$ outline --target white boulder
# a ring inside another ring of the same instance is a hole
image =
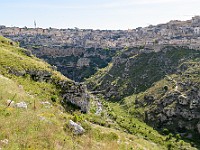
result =
[[[22,102],[16,103],[12,100],[7,100],[6,103],[8,107],[14,107],[27,109],[28,106],[27,106],[26,102]]]
[[[39,102],[46,108],[51,108],[52,106],[52,104],[50,102],[46,101],[42,102]]]
[[[41,102],[41,104],[46,105],[51,105],[51,103],[47,101],[43,102]]]
[[[14,107],[15,106],[15,102],[14,101],[9,99],[9,100],[6,101],[7,106]]]
[[[18,108],[28,109],[26,108],[28,108],[27,104],[24,102],[19,102],[18,104],[17,102],[15,106]]]
[[[72,128],[74,132],[74,134],[80,135],[78,134],[83,134],[85,131],[82,126],[79,125],[71,120],[69,120],[69,124],[70,128]]]

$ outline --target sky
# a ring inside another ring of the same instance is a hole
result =
[[[194,15],[200,15],[200,0],[0,0],[0,25],[23,27],[34,27],[34,19],[36,22],[37,27],[46,28],[52,27],[53,28],[72,28],[76,27],[82,29],[101,29],[108,30],[112,29],[115,30],[122,29],[120,30],[133,29],[139,27],[143,27],[151,25],[155,25],[161,23],[165,23],[171,20],[187,20],[191,19]]]

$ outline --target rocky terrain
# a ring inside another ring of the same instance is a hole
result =
[[[196,150],[195,145],[191,145],[189,142],[185,142],[179,139],[174,136],[169,139],[167,135],[163,135],[133,116],[129,116],[125,110],[120,107],[117,103],[110,103],[99,96],[92,95],[87,89],[84,83],[77,83],[67,78],[55,70],[55,67],[48,64],[32,55],[30,51],[20,48],[18,44],[6,38],[0,37],[0,125],[1,129],[0,140],[0,148],[3,149],[54,149],[58,150],[65,149],[104,149],[108,150],[117,149],[144,149],[157,150],[170,148],[179,149],[188,149]]]
[[[40,119],[52,125],[55,130],[51,133],[61,133],[53,135],[43,128],[43,124],[39,127],[31,126],[27,133],[30,133],[34,127],[35,136],[39,134],[35,128],[43,129],[45,135],[51,135],[43,144],[49,145],[49,148],[58,149],[68,148],[69,149],[84,149],[86,142],[89,146],[88,149],[97,149],[98,142],[105,146],[104,149],[114,149],[107,143],[111,142],[116,149],[134,148],[139,149],[199,149],[200,121],[200,63],[200,51],[199,47],[200,31],[200,17],[197,16],[187,21],[171,21],[167,23],[124,31],[99,30],[67,29],[45,29],[35,28],[36,29],[0,26],[0,34],[5,36],[15,41],[10,40],[0,37],[0,78],[1,88],[0,88],[2,103],[0,103],[1,122],[7,120],[9,115],[11,120],[19,114],[18,108],[23,108],[29,111],[32,118],[36,123],[35,116],[39,116]],[[0,139],[0,148],[8,146],[9,140],[17,142],[15,137],[9,137],[9,134],[4,133]],[[7,80],[19,94],[14,94],[9,90],[3,88]],[[24,138],[20,136],[22,145],[17,145],[16,148],[28,148],[28,144],[24,144]],[[76,146],[66,147],[64,140],[66,135],[69,143]],[[22,112],[22,116],[25,120],[26,112]],[[147,146],[135,144],[139,141]],[[30,147],[34,148],[33,139],[33,143],[29,143]],[[31,133],[29,138],[35,139]],[[9,130],[2,124],[4,130]],[[38,147],[36,146],[39,150],[46,146]],[[58,71],[61,71],[65,76],[61,75]],[[34,56],[44,59],[42,61]],[[15,133],[15,127],[11,131]],[[20,130],[20,135],[24,131]],[[133,144],[138,145],[133,148]],[[13,148],[14,144],[9,145]],[[121,138],[125,136],[130,138]],[[63,117],[59,117],[61,113]],[[110,130],[114,132],[107,132]]]
[[[171,76],[166,76],[163,81],[161,81],[156,84],[148,90],[146,92],[143,98],[140,97],[136,106],[137,107],[141,107],[145,108],[145,121],[150,124],[156,128],[161,128],[165,127],[172,131],[179,133],[184,137],[199,140],[198,138],[200,134],[199,126],[200,112],[199,113],[200,105],[200,69],[199,71],[200,65],[198,58],[198,62],[187,62],[180,65],[177,72]],[[163,82],[165,83],[164,87],[158,86]]]

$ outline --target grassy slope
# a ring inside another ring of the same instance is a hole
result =
[[[146,148],[151,149],[164,149],[164,148],[146,140],[138,136],[131,135],[117,130],[99,126],[88,122],[94,120],[97,116],[90,114],[83,115],[78,112],[71,113],[64,112],[59,102],[61,98],[59,95],[60,90],[53,84],[46,82],[39,82],[33,81],[29,75],[21,76],[16,76],[9,73],[9,70],[22,71],[27,70],[47,70],[53,74],[52,78],[60,79],[64,79],[72,82],[57,72],[50,69],[49,65],[34,57],[29,57],[24,54],[25,50],[17,47],[17,44],[2,37],[0,37],[0,131],[0,140],[9,139],[8,145],[0,141],[0,148],[13,150],[20,149],[57,149],[55,150],[64,149],[114,149],[142,149]],[[73,119],[78,122],[81,122],[87,132],[81,136],[75,136],[67,126],[68,120]],[[25,101],[28,105],[28,109],[26,110],[11,107],[7,107],[6,102],[7,99],[12,99],[17,102]],[[52,105],[52,107],[47,107],[40,103],[43,101],[49,101]],[[55,95],[58,97],[57,102],[53,103],[50,98]],[[76,119],[77,115],[79,119]]]
[[[143,109],[139,110],[135,107],[134,103],[136,95],[132,95],[132,96],[124,98],[121,102],[123,102],[121,104],[117,103],[108,102],[102,99],[103,104],[106,109],[104,113],[109,116],[110,119],[115,120],[111,123],[106,119],[102,119],[104,115],[99,118],[98,117],[90,119],[88,119],[92,122],[106,126],[111,126],[111,128],[119,129],[120,130],[135,136],[139,137],[140,139],[144,139],[157,146],[161,149],[167,149],[170,147],[175,150],[184,149],[190,150],[191,149],[197,149],[193,147],[192,148],[190,143],[185,142],[182,140],[177,140],[175,136],[168,139],[169,138],[168,134],[167,136],[163,134],[160,133],[153,128],[144,123],[140,115],[140,117],[135,114],[141,114],[137,111],[143,112],[144,110]]]

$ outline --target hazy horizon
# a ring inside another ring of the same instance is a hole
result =
[[[27,1],[23,0],[13,1],[15,0],[9,0],[1,2],[0,0],[2,8],[1,7],[0,14],[1,20],[0,24],[11,27],[14,26],[19,27],[23,27],[34,28],[34,21],[36,19],[37,27],[46,28],[50,28],[48,27],[63,29],[76,27],[82,29],[90,29],[113,30],[119,30],[134,29],[138,27],[145,27],[151,25],[156,25],[162,23],[166,23],[172,20],[190,20],[193,16],[200,15],[200,9],[197,7],[200,6],[200,1],[196,0],[129,0],[95,0],[97,1],[87,0],[83,1],[77,0],[72,1],[66,0],[43,0],[41,1],[37,0],[33,1],[31,0]]]

